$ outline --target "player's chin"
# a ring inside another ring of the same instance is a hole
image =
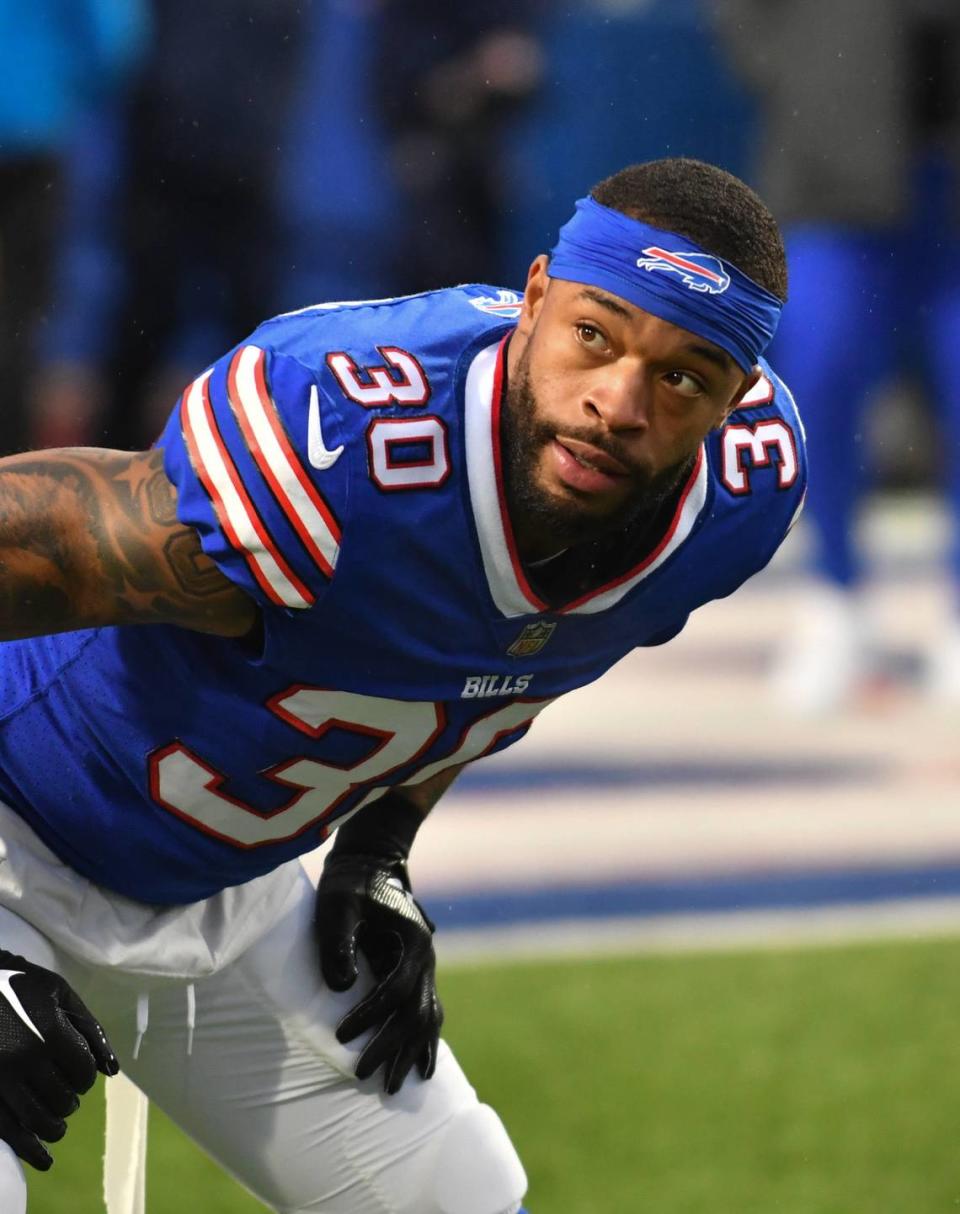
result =
[[[566,517],[572,521],[576,518],[585,519],[589,518],[600,522],[621,515],[631,499],[630,493],[616,489],[601,491],[593,489],[585,491],[563,483],[557,483],[550,487],[546,495],[550,498],[557,513]]]

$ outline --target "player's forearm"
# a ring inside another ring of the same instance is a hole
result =
[[[255,606],[225,579],[201,551],[196,533],[176,522],[175,493],[163,471],[161,451],[138,454],[88,449],[67,449],[24,454],[0,460],[0,639],[11,639],[106,624],[167,622],[226,635],[240,635],[253,625]]]
[[[431,778],[418,784],[398,786],[395,791],[418,808],[424,817],[431,811],[436,803],[462,771],[465,763],[444,769]]]
[[[336,832],[333,851],[338,854],[351,853],[390,855],[396,861],[406,861],[423,821],[441,796],[452,783],[462,769],[463,764],[443,770],[421,784],[395,786],[354,814]]]

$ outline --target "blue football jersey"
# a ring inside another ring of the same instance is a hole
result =
[[[154,903],[190,902],[251,878],[322,842],[339,821],[391,785],[419,782],[442,770],[510,746],[553,698],[595,679],[634,647],[661,643],[678,633],[695,607],[732,591],[770,559],[800,509],[806,476],[802,429],[790,395],[769,368],[737,412],[704,442],[669,521],[653,546],[616,575],[565,603],[545,602],[519,560],[504,503],[499,428],[504,342],[518,315],[519,296],[503,289],[472,285],[400,299],[313,307],[268,321],[189,385],[160,439],[182,522],[198,530],[206,554],[262,607],[262,640],[256,645],[166,626],[106,628],[0,644],[0,796],[19,811],[60,858],[85,876],[131,897]]]

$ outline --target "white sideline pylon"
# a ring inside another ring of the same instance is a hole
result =
[[[106,1214],[145,1214],[145,1197],[148,1099],[122,1072],[106,1081],[106,1124],[103,1178],[103,1191]]]

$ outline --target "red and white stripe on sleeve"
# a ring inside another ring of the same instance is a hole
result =
[[[325,576],[332,577],[338,554],[341,537],[339,526],[292,447],[269,391],[266,378],[266,351],[249,344],[241,348],[233,357],[228,374],[228,392],[231,405],[248,447],[279,505],[313,560]]]
[[[210,397],[211,371],[206,371],[187,388],[180,403],[181,427],[193,466],[211,502],[224,533],[232,546],[244,559],[258,585],[273,603],[298,610],[310,607],[317,598],[283,556],[249,494],[221,432]],[[292,449],[264,385],[262,397],[256,385],[255,366],[263,367],[264,352],[254,347],[244,347],[235,357],[230,370],[231,393],[238,361],[248,350],[249,365],[255,374],[243,373],[243,394],[247,407],[234,405],[243,433],[254,459],[314,561],[328,578],[332,573],[339,547],[340,531],[329,512],[321,509],[302,485],[307,476]],[[319,516],[322,523],[319,537],[310,530]]]

